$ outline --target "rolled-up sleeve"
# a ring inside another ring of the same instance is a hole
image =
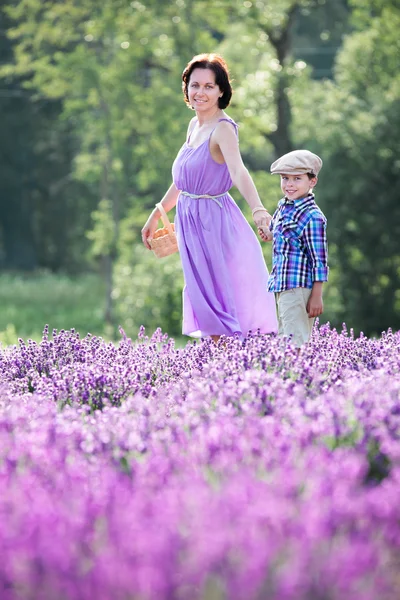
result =
[[[305,227],[303,234],[303,238],[311,264],[312,276],[312,281],[327,281],[329,272],[328,261],[328,252],[326,230],[326,220],[319,217],[312,217]]]

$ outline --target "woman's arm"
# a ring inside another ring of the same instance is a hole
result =
[[[269,225],[272,217],[264,207],[261,201],[255,185],[248,171],[243,162],[240,152],[238,139],[232,125],[225,121],[219,123],[213,135],[214,142],[218,145],[224,159],[233,182],[252,210],[254,221],[257,227],[264,228]]]
[[[161,217],[160,211],[155,207],[141,230],[142,240],[146,248],[151,249],[150,245],[148,240],[152,238],[157,228],[158,221]],[[175,207],[180,192],[173,182],[170,187],[162,199],[161,203],[166,212]],[[187,133],[187,142],[194,128],[196,121],[196,117],[193,117],[189,123]]]
[[[146,222],[141,231],[142,239],[143,243],[147,249],[151,249],[151,247],[148,240],[152,238],[157,228],[158,222],[161,216],[160,211],[155,207]],[[161,201],[161,203],[166,212],[170,210],[175,207],[180,191],[176,187],[173,182]]]

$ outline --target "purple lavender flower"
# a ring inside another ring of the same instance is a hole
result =
[[[122,333],[117,346],[88,334],[83,339],[74,330],[49,333],[46,326],[41,343],[30,342],[0,350],[0,598],[7,600],[101,600],[152,599],[307,600],[396,600],[399,583],[398,568],[400,534],[400,335],[389,330],[378,339],[357,338],[344,327],[340,333],[326,325],[316,328],[310,344],[297,353],[287,339],[250,333],[246,339],[224,338],[218,346],[207,339],[180,349],[160,330],[148,337],[142,327],[135,342]]]

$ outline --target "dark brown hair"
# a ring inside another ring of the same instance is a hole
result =
[[[221,90],[222,95],[218,100],[218,105],[220,109],[224,109],[229,105],[233,92],[230,81],[228,68],[226,62],[221,56],[212,53],[208,54],[204,53],[195,56],[187,65],[182,74],[182,88],[186,104],[190,106],[188,91],[188,87],[191,74],[196,68],[205,69],[209,69],[213,71],[215,75],[215,82]]]

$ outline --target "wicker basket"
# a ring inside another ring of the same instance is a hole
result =
[[[156,230],[153,237],[149,242],[152,250],[157,257],[160,258],[168,256],[178,251],[178,248],[176,236],[174,228],[174,224],[171,224],[163,207],[159,202],[156,205],[160,212],[164,227]]]

